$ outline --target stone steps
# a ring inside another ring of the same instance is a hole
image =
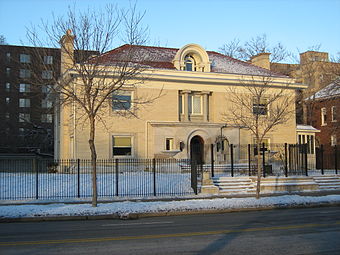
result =
[[[320,190],[335,190],[340,189],[340,177],[338,176],[316,176],[312,178],[314,179],[314,180],[319,186]]]

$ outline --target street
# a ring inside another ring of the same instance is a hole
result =
[[[0,254],[130,254],[262,254],[340,254],[340,207],[323,207],[321,208],[289,209],[280,209],[261,211],[239,212],[220,214],[178,216],[146,218],[134,220],[115,220],[69,221],[6,223],[0,224]]]

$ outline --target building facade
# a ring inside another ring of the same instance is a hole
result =
[[[227,144],[245,144],[254,142],[254,138],[250,131],[241,127],[235,127],[226,122],[223,117],[229,105],[227,87],[237,88],[240,93],[245,93],[244,84],[263,86],[263,79],[270,79],[270,90],[274,91],[283,87],[287,96],[294,94],[296,90],[304,88],[304,85],[295,83],[294,79],[274,73],[264,68],[239,61],[216,52],[208,51],[195,44],[189,44],[179,49],[156,47],[124,45],[106,53],[99,57],[105,70],[106,77],[115,76],[112,66],[117,65],[117,61],[125,50],[132,47],[138,56],[147,56],[143,61],[145,69],[143,73],[148,77],[138,86],[129,86],[129,82],[125,84],[119,97],[125,100],[124,107],[113,104],[101,117],[106,123],[97,122],[95,142],[98,158],[189,158],[194,156],[204,162],[210,161],[211,144],[215,144],[222,136]],[[60,107],[56,121],[55,158],[90,158],[89,139],[89,126],[83,118],[82,110],[76,110],[75,106],[69,105]],[[296,128],[295,115],[286,123],[278,127],[266,136],[267,143],[296,143]],[[150,104],[134,109],[133,99],[160,95],[162,95]],[[118,113],[126,107],[133,111],[136,118],[127,118]],[[73,85],[81,86],[76,79]],[[67,73],[72,76],[72,69]],[[296,106],[292,104],[292,111]],[[220,155],[224,151],[219,150]],[[114,97],[109,100],[115,101]]]
[[[0,145],[0,152],[5,153],[38,152],[53,153],[53,104],[49,97],[53,82],[59,75],[60,71],[60,49],[5,45],[0,45],[0,130],[1,134]]]

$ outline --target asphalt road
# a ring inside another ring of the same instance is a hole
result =
[[[281,209],[266,211],[238,212],[221,214],[199,215],[147,218],[135,220],[111,220],[38,222],[0,223],[0,254],[35,254],[149,254],[262,254],[340,254],[340,207],[324,207],[322,208],[290,209]]]

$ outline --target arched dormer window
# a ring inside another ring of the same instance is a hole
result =
[[[184,63],[185,61],[185,70],[188,71],[196,71],[196,64],[195,60],[191,55],[187,55],[185,58]]]
[[[193,71],[202,72],[210,72],[210,63],[208,55],[206,51],[200,46],[196,44],[189,44],[185,46],[178,50],[173,60],[173,63],[176,69],[179,70]]]

